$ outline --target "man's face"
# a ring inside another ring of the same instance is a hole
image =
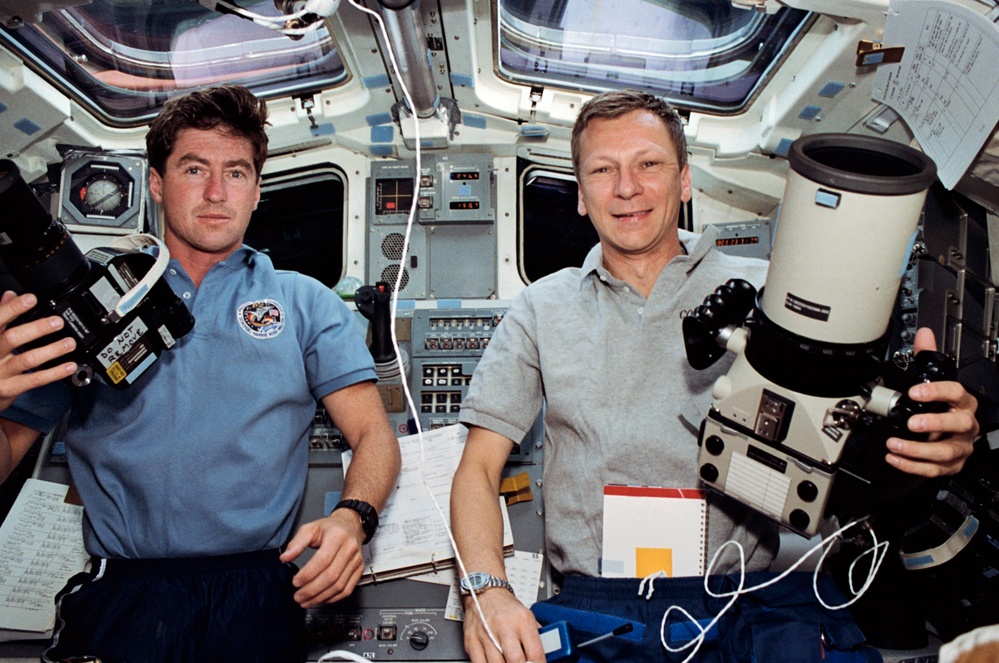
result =
[[[691,199],[691,184],[689,167],[680,168],[673,142],[662,119],[648,111],[637,110],[612,119],[593,119],[582,133],[579,145],[579,214],[588,214],[601,240],[605,259],[665,256],[677,244],[676,227],[680,205]]]
[[[173,256],[180,258],[208,253],[220,261],[240,247],[251,216],[260,198],[259,178],[253,166],[253,149],[249,139],[235,136],[225,131],[186,128],[178,132],[174,147],[164,166],[164,173],[150,170],[150,191],[154,200],[163,207],[165,219],[165,240]]]

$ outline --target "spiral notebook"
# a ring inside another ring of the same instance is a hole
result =
[[[604,513],[601,573],[602,577],[622,577],[643,578],[660,571],[671,577],[704,575],[706,560],[707,497],[705,490],[633,486],[610,485],[604,487]]]

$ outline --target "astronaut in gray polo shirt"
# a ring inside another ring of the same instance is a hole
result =
[[[590,216],[600,239],[581,267],[567,269],[533,283],[515,299],[477,368],[459,419],[470,428],[464,454],[454,479],[451,504],[452,527],[467,572],[488,580],[477,594],[482,613],[465,597],[465,647],[474,663],[495,660],[496,648],[482,624],[483,615],[509,663],[545,660],[534,617],[504,586],[501,516],[496,501],[502,471],[514,442],[522,439],[544,405],[547,552],[554,567],[565,576],[598,577],[602,538],[604,485],[625,484],[686,488],[697,486],[695,432],[690,429],[709,408],[711,383],[729,368],[725,361],[703,372],[689,368],[682,343],[681,317],[702,302],[705,295],[732,277],[743,277],[758,287],[765,281],[766,262],[720,254],[710,233],[700,237],[677,229],[680,206],[691,199],[691,178],[682,123],[671,106],[649,94],[626,90],[599,95],[583,106],[572,135],[573,162],[579,184],[579,214]],[[920,399],[950,402],[951,413],[912,418],[913,431],[939,433],[944,439],[930,444],[888,439],[888,462],[904,471],[930,476],[958,472],[969,454],[978,428],[974,418],[976,403],[958,383],[934,383]],[[708,556],[729,538],[743,545],[748,570],[766,570],[777,550],[776,526],[737,503],[712,496],[707,522]],[[732,558],[715,572],[737,571],[738,560]],[[932,342],[921,336],[917,346]]]

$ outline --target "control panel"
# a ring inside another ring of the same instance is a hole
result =
[[[496,328],[502,320],[505,308],[484,309],[427,309],[414,311],[412,323],[412,376],[411,383],[415,402],[419,410],[420,423],[426,430],[457,423],[460,406],[468,390],[474,369],[489,343]]]
[[[424,157],[418,174],[415,161],[373,162],[368,187],[368,241],[367,256],[368,282],[384,281],[393,284],[400,278],[400,295],[406,299],[489,298],[496,294],[496,186],[492,156],[484,154],[431,154]],[[414,199],[417,205],[411,229],[407,227]]]
[[[397,319],[397,328],[404,327],[406,331],[400,335],[400,348],[408,359],[408,374],[406,378],[422,431],[430,430],[457,423],[461,406],[468,391],[474,370],[505,313],[505,306],[491,307],[435,308],[405,311],[405,317]],[[342,435],[320,404],[317,408],[309,439],[311,466],[340,465],[340,453],[348,448]],[[399,403],[399,408],[387,407],[389,419],[398,435],[415,433],[414,415],[395,394],[401,391],[400,378],[379,381],[379,388]],[[534,448],[517,444],[511,456],[511,462],[529,461]]]
[[[370,660],[433,661],[468,661],[463,646],[462,622],[445,619],[445,608],[403,607],[361,608],[352,611],[322,607],[308,610],[306,618],[306,632],[311,645],[306,661],[316,661],[332,651],[347,651]],[[439,597],[446,600],[446,592]]]

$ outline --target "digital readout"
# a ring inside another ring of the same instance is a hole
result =
[[[759,243],[759,236],[752,236],[750,237],[742,237],[722,238],[716,239],[716,246],[722,247],[727,246],[735,246],[757,244]]]

